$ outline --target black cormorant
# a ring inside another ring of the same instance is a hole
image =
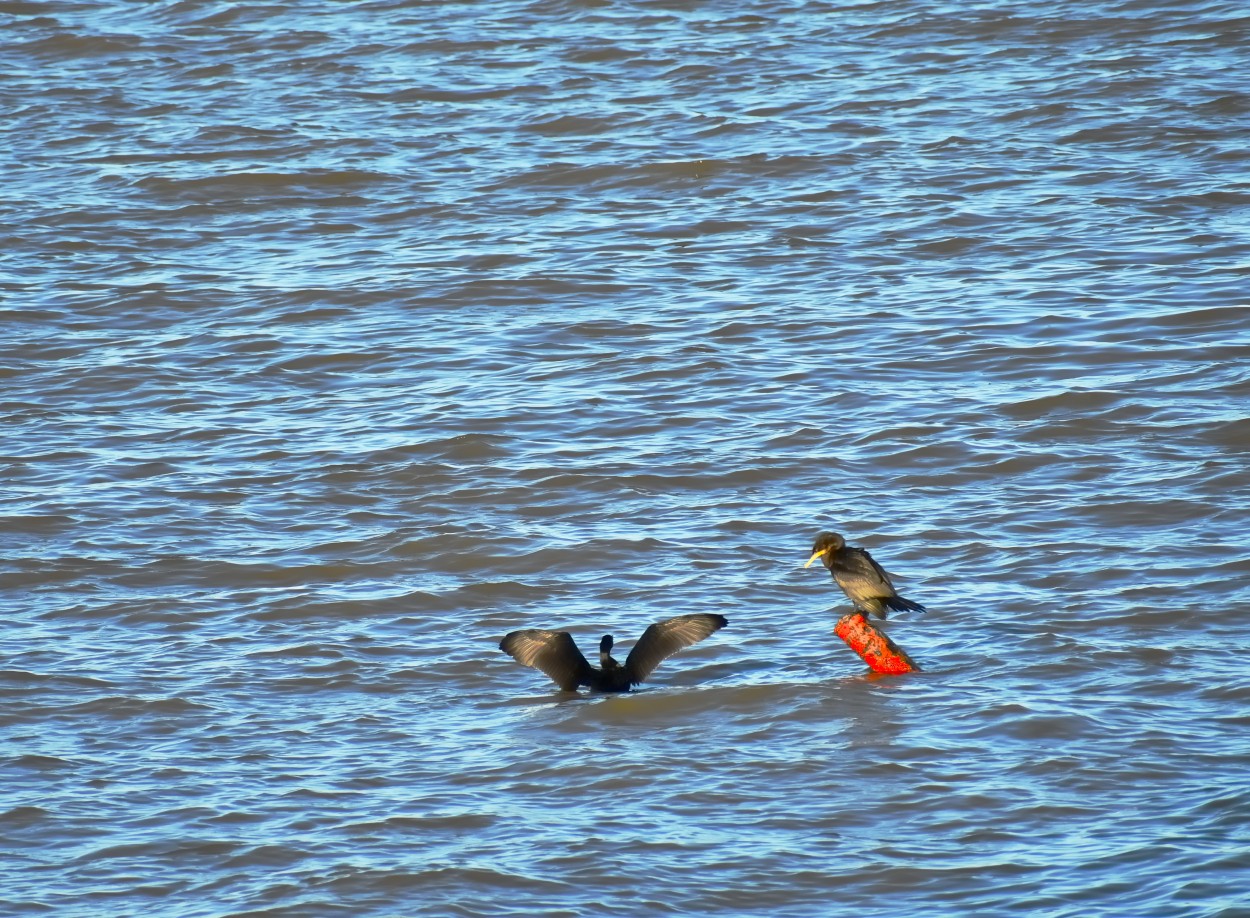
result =
[[[514,631],[504,637],[498,646],[522,664],[539,669],[552,679],[562,690],[573,691],[582,685],[601,692],[624,692],[645,680],[664,659],[712,634],[727,625],[727,618],[717,614],[695,613],[675,617],[649,625],[629,653],[623,665],[610,656],[614,641],[612,635],[605,635],[600,641],[600,667],[594,667],[589,664],[568,632],[534,629]]]
[[[809,566],[820,558],[831,573],[836,583],[861,611],[886,619],[889,610],[925,612],[925,607],[898,595],[889,576],[865,549],[848,546],[840,534],[822,531],[815,539],[812,556],[804,566]]]

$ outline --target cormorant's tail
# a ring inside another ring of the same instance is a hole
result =
[[[895,611],[912,611],[923,613],[927,611],[923,605],[899,596],[894,596],[883,600],[888,609]]]

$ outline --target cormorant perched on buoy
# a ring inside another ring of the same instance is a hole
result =
[[[815,541],[812,556],[803,567],[807,567],[820,558],[831,573],[834,580],[856,607],[866,613],[885,619],[889,610],[925,612],[925,607],[898,595],[889,576],[865,549],[848,546],[840,534],[829,532],[820,532]]]
[[[564,691],[575,691],[580,685],[602,692],[624,692],[645,680],[664,659],[714,633],[728,623],[724,615],[697,613],[676,617],[649,625],[629,653],[623,666],[610,655],[614,642],[612,635],[605,635],[600,641],[600,667],[594,667],[589,664],[567,631],[532,629],[510,632],[501,641],[499,647],[521,663],[538,669],[551,678]]]

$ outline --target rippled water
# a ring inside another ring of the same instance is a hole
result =
[[[1250,680],[1245,669],[1250,599],[1250,176],[1250,17],[1235,3],[615,2],[13,2],[1,3],[0,410],[4,416],[0,652],[0,913],[68,916],[768,914],[1250,916]],[[653,620],[689,611],[726,614],[730,627],[665,663],[640,692],[569,697],[496,650],[501,634],[520,627],[569,628],[587,651],[609,630],[627,645]],[[845,603],[823,570],[799,568],[822,527],[869,548],[929,614],[892,617],[889,631],[926,672],[878,679],[830,632]]]

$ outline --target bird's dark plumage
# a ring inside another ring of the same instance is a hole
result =
[[[623,665],[610,656],[614,642],[611,635],[605,635],[600,641],[600,667],[594,667],[589,664],[568,632],[532,629],[511,632],[502,639],[499,647],[522,664],[536,668],[545,673],[563,690],[572,691],[581,686],[604,692],[624,692],[645,680],[664,659],[701,640],[727,625],[727,618],[718,614],[697,613],[676,617],[649,625],[630,652]]]
[[[817,537],[812,549],[813,553],[805,567],[820,558],[831,573],[834,580],[856,607],[864,612],[885,619],[889,610],[925,612],[924,606],[899,596],[889,576],[865,549],[848,546],[840,534],[822,531]]]

